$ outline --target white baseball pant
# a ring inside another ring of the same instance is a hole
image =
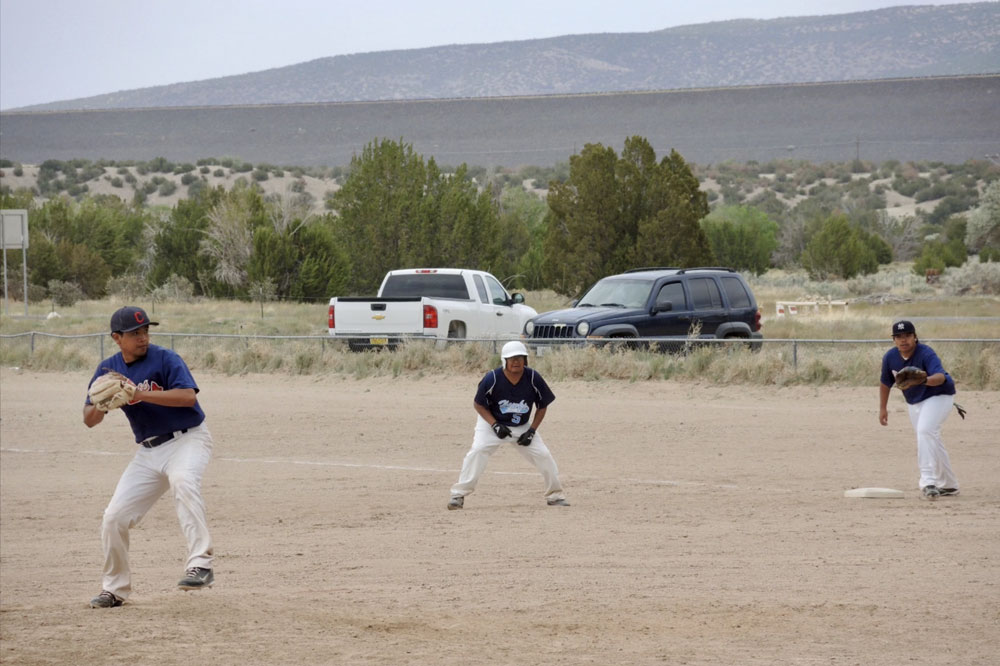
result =
[[[472,446],[465,457],[458,482],[452,486],[451,497],[464,497],[474,491],[480,477],[486,468],[490,457],[502,444],[511,444],[524,457],[531,462],[542,475],[545,483],[545,496],[546,500],[565,499],[559,478],[556,462],[547,448],[539,432],[537,431],[529,447],[516,444],[518,436],[528,429],[529,425],[511,427],[512,436],[504,439],[498,438],[489,424],[478,414]]]
[[[131,576],[129,562],[129,530],[140,522],[143,517],[168,488],[173,490],[177,515],[188,546],[187,568],[193,567],[212,568],[213,548],[207,524],[205,507],[201,492],[203,473],[211,457],[213,441],[204,423],[155,448],[140,447],[122,475],[104,514],[102,525],[102,541],[105,559],[103,573],[102,588],[123,599],[127,598],[131,590]]]
[[[918,465],[920,473],[919,484],[921,488],[931,485],[941,488],[958,488],[958,482],[951,468],[948,454],[944,447],[941,432],[943,423],[953,408],[954,398],[950,395],[937,395],[915,404],[908,405],[910,419],[917,436]]]

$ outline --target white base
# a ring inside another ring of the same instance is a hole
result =
[[[864,488],[858,488],[845,491],[844,497],[851,498],[903,498],[904,494],[902,491],[889,488],[866,487]]]

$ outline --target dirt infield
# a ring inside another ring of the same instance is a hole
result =
[[[398,379],[266,378],[258,378],[196,374],[216,447],[204,488],[217,555],[215,588],[188,594],[174,588],[183,570],[184,548],[171,501],[163,497],[132,535],[134,594],[123,608],[94,611],[86,602],[100,589],[100,516],[133,449],[125,419],[116,414],[92,431],[82,425],[80,410],[88,374],[25,374],[5,367],[0,375],[0,658],[4,664],[826,664],[897,665],[906,663],[993,664],[1000,649],[1000,488],[998,473],[1000,394],[962,392],[969,419],[948,418],[944,435],[963,489],[961,496],[922,502],[916,493],[915,445],[901,397],[891,397],[889,428],[878,426],[876,388],[727,388],[660,382],[560,382],[542,432],[557,459],[571,508],[546,507],[538,474],[512,450],[500,449],[463,511],[447,511],[444,505],[472,436],[474,376]],[[904,500],[844,499],[844,489],[881,485],[907,491]]]

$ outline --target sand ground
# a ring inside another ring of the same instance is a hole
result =
[[[134,594],[121,609],[91,610],[87,601],[100,589],[100,515],[134,447],[121,414],[88,431],[79,415],[88,374],[37,374],[4,368],[0,377],[0,660],[5,664],[812,664],[994,664],[1000,649],[1000,483],[998,477],[1000,394],[965,392],[959,397],[970,417],[946,421],[946,440],[963,494],[931,503],[917,498],[914,440],[901,397],[893,395],[888,428],[876,424],[876,389],[838,388],[709,387],[669,382],[560,382],[542,431],[560,466],[571,508],[549,508],[542,499],[540,477],[511,447],[501,448],[463,511],[445,511],[446,500],[472,436],[474,376],[367,379],[197,376],[216,447],[204,487],[217,552],[215,588],[190,594],[174,589],[183,569],[184,547],[170,498],[164,497],[132,533]],[[842,491],[863,485],[904,489],[899,500],[844,499]]]

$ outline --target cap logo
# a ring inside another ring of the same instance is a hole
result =
[[[896,326],[899,330],[903,330],[905,327],[906,326],[902,323],[900,323]]]
[[[138,311],[134,313],[134,317],[137,323],[143,323],[144,321],[142,312]]]

